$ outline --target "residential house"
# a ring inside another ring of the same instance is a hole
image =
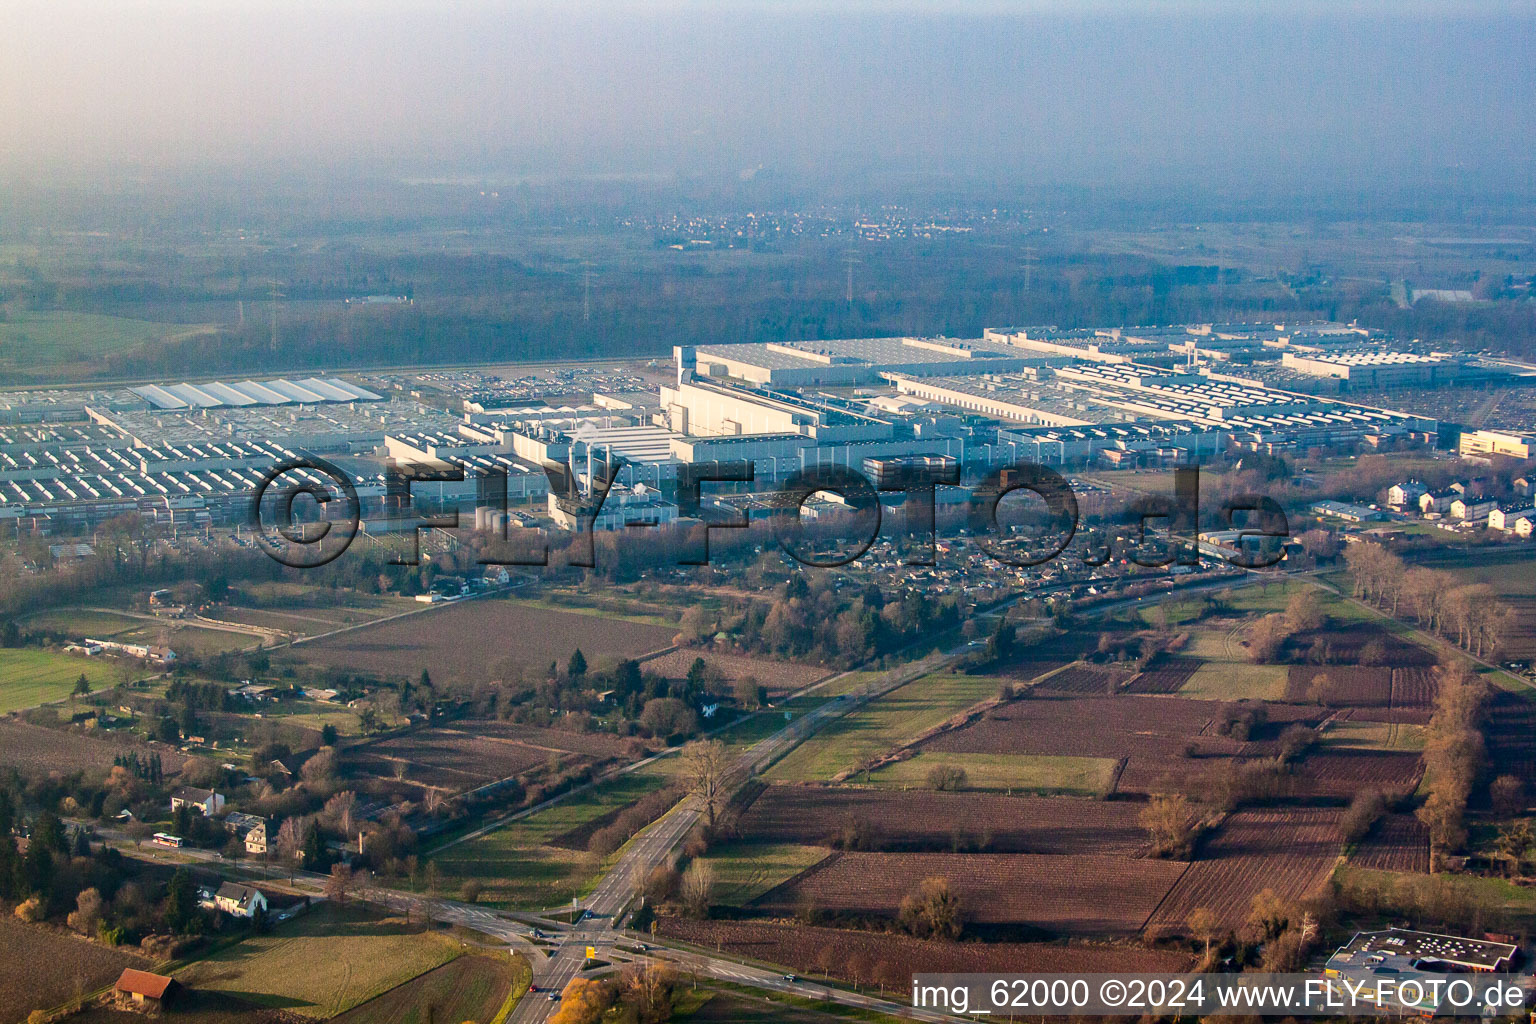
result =
[[[1525,497],[1531,497],[1536,494],[1536,481],[1529,477],[1522,476],[1515,479],[1512,484],[1515,493],[1520,496]]]
[[[1428,489],[1424,484],[1415,480],[1411,480],[1394,485],[1388,490],[1387,501],[1390,506],[1397,508],[1405,508],[1416,504],[1420,496],[1426,493]]]
[[[172,978],[134,969],[125,969],[114,986],[114,1003],[118,1009],[153,1014],[158,1014],[170,1003],[179,987],[179,983]]]
[[[1449,489],[1434,491],[1427,491],[1419,497],[1417,503],[1421,515],[1427,515],[1433,513],[1443,514],[1449,511],[1453,502],[1460,496],[1457,492]]]
[[[1521,536],[1530,536],[1530,524],[1536,523],[1536,508],[1527,508],[1509,509],[1497,508],[1489,513],[1488,522],[1489,529],[1515,533]],[[1526,523],[1526,533],[1520,533],[1522,522]]]
[[[303,766],[316,752],[312,750],[287,755],[270,761],[268,776],[277,775],[293,779],[298,777]]]
[[[268,909],[268,901],[261,891],[253,887],[226,880],[214,894],[214,904],[220,910],[233,916],[249,919],[255,917],[258,912],[265,914]]]
[[[244,845],[247,853],[256,856],[264,856],[268,851],[268,835],[266,826],[264,824],[247,832],[244,837]]]
[[[1485,521],[1490,513],[1498,508],[1498,503],[1490,499],[1463,497],[1452,502],[1450,509],[1451,518],[1470,521]]]
[[[182,787],[171,793],[170,808],[173,813],[185,806],[195,809],[205,816],[217,816],[222,812],[225,804],[225,798],[214,791],[192,787]]]
[[[232,834],[241,838],[248,853],[259,855],[266,852],[267,844],[266,833],[267,823],[264,818],[239,812],[231,812],[224,819],[225,828]]]

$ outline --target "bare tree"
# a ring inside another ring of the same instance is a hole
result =
[[[700,918],[707,917],[715,886],[716,877],[713,866],[706,860],[694,859],[683,873],[680,886],[680,895],[685,907],[692,916]]]
[[[1495,811],[1500,817],[1512,817],[1520,813],[1525,808],[1526,798],[1524,784],[1518,777],[1505,774],[1495,778],[1489,788],[1490,800]]]
[[[77,932],[88,937],[94,937],[101,919],[103,908],[103,901],[97,888],[87,888],[78,894],[76,910],[67,915],[67,925]]]
[[[947,878],[935,876],[924,880],[916,890],[904,897],[899,909],[898,920],[908,932],[919,938],[958,939],[964,926],[964,912],[958,895],[954,893]]]
[[[1191,810],[1187,800],[1182,794],[1153,794],[1140,816],[1141,823],[1148,831],[1154,854],[1162,856],[1175,856],[1187,852],[1194,836]]]
[[[732,761],[724,744],[717,740],[691,742],[683,748],[680,759],[684,777],[691,791],[700,796],[704,804],[709,827],[714,827],[718,807],[725,795],[732,769]]]
[[[429,862],[423,872],[424,876],[425,892],[423,900],[424,913],[427,924],[431,924],[435,921],[441,884],[441,874],[440,870],[435,862]]]
[[[1305,587],[1292,595],[1288,601],[1285,613],[1286,622],[1292,631],[1301,632],[1313,630],[1322,625],[1324,617],[1317,591],[1310,587]]]
[[[1192,911],[1186,921],[1187,926],[1194,937],[1205,942],[1205,960],[1209,960],[1212,940],[1219,934],[1220,923],[1217,917],[1209,908],[1199,907]]]
[[[355,875],[351,868],[344,864],[338,863],[333,866],[323,888],[328,899],[333,900],[339,907],[345,905],[356,883]]]

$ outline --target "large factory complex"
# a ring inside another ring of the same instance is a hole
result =
[[[1500,371],[1472,360],[1409,346],[1351,324],[1311,322],[1177,326],[1115,330],[994,329],[975,339],[887,338],[699,346],[675,349],[672,365],[553,369],[514,379],[488,371],[363,372],[294,379],[164,383],[130,388],[20,391],[0,395],[0,522],[21,533],[72,534],[125,512],[196,527],[242,522],[264,472],[288,459],[324,459],[350,475],[364,507],[365,529],[388,530],[412,499],[434,507],[507,508],[515,521],[577,525],[573,510],[595,481],[612,485],[598,528],[674,520],[681,467],[712,461],[750,461],[754,477],[729,498],[741,509],[809,466],[839,465],[875,474],[904,460],[952,460],[968,471],[1020,461],[1070,468],[1189,464],[1232,450],[1300,454],[1431,447],[1448,442],[1435,419],[1350,401],[1352,390],[1465,383]],[[415,473],[405,499],[392,466]],[[1516,450],[1523,438],[1486,443],[1484,450]]]

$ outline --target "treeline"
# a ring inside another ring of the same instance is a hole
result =
[[[1408,568],[1400,557],[1380,544],[1366,542],[1350,545],[1343,554],[1351,576],[1353,596],[1373,603],[1395,615],[1410,608],[1420,626],[1442,635],[1478,658],[1494,658],[1514,619],[1513,611],[1498,599],[1492,588],[1485,584],[1463,584],[1454,573],[1426,568]]]
[[[1473,788],[1486,763],[1486,750],[1482,727],[1488,693],[1486,685],[1465,665],[1441,666],[1438,690],[1431,719],[1426,729],[1426,743],[1423,756],[1428,797],[1415,814],[1429,830],[1433,855],[1438,857],[1459,849],[1466,841],[1465,814]]]
[[[98,374],[116,378],[367,365],[416,365],[566,357],[656,355],[665,358],[674,344],[788,341],[834,337],[933,335],[972,337],[997,324],[1053,323],[1064,327],[1314,316],[1321,310],[1274,284],[1247,282],[1243,271],[1227,268],[1223,287],[1212,287],[1212,267],[1178,267],[1135,255],[1046,254],[1039,261],[998,261],[993,233],[868,247],[851,304],[844,293],[844,241],[805,239],[794,243],[795,258],[626,251],[622,261],[601,263],[588,301],[579,267],[560,261],[538,266],[500,254],[383,253],[310,255],[279,248],[237,276],[213,262],[204,278],[190,270],[172,282],[148,264],[119,280],[100,274],[64,280],[45,275],[0,293],[0,309],[63,309],[163,319],[168,309],[191,321],[227,320],[219,332],[100,356],[92,363]],[[359,308],[340,301],[362,288],[414,295],[412,306]],[[274,278],[293,302],[278,307],[277,350],[264,307]],[[263,314],[234,321],[235,300],[261,305]],[[600,250],[610,245],[611,231],[590,234]],[[249,283],[242,291],[230,283],[242,274]]]
[[[893,652],[923,637],[936,637],[960,624],[961,608],[957,598],[946,596],[936,600],[915,588],[890,595],[876,586],[837,589],[826,577],[795,573],[775,591],[772,602],[743,601],[721,611],[694,604],[685,612],[679,628],[683,643],[698,643],[723,631],[735,647],[746,653],[812,660],[845,667]]]

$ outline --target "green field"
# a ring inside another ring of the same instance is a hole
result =
[[[96,361],[104,357],[167,341],[181,340],[217,332],[214,326],[167,323],[87,313],[60,311],[23,311],[10,313],[0,324],[0,365],[30,371],[56,371]]]
[[[1367,885],[1377,890],[1391,893],[1410,911],[1418,909],[1414,906],[1416,891],[1427,896],[1437,887],[1460,901],[1487,909],[1503,909],[1519,915],[1528,915],[1536,911],[1536,890],[1520,886],[1501,878],[1462,874],[1441,873],[1432,875],[1377,870],[1342,864],[1335,870],[1334,880],[1345,885]]]
[[[1001,682],[998,678],[940,672],[919,678],[862,708],[827,724],[820,732],[796,748],[767,772],[764,778],[777,782],[823,781],[899,745],[978,702],[996,696]]]
[[[260,1005],[322,1019],[337,1015],[458,957],[463,950],[459,942],[448,935],[425,931],[422,924],[407,924],[399,919],[378,919],[357,908],[343,910],[323,903],[313,911],[275,929],[271,934],[253,936],[177,973],[178,979],[189,987],[222,991]]]
[[[956,767],[965,770],[967,778],[964,790],[1021,794],[1101,797],[1107,794],[1114,775],[1115,759],[1056,755],[962,754],[923,752],[912,758],[886,766],[870,774],[868,783],[882,788],[923,789],[928,787],[927,775],[935,766]]]
[[[679,994],[672,1020],[692,1024],[758,1024],[767,1020],[780,1024],[845,1024],[849,1021],[873,1022],[877,1024],[896,1024],[907,1019],[879,1014],[871,1010],[794,996],[783,995],[765,996],[758,990],[717,982],[710,988],[689,988]]]
[[[77,609],[59,608],[36,613],[19,620],[27,630],[57,632],[76,638],[112,639],[118,634],[143,626],[144,622],[122,615]]]
[[[525,991],[530,972],[525,958],[519,954],[511,956],[499,952],[492,955],[469,954],[460,957],[387,992],[334,1019],[337,1024],[426,1024],[463,1021],[490,1022],[500,1010]]]
[[[26,648],[0,649],[0,713],[5,713],[69,697],[80,675],[85,674],[94,690],[115,684],[115,666],[112,662],[56,652]]]
[[[1332,724],[1323,735],[1324,745],[1395,751],[1423,751],[1425,744],[1425,731],[1423,726],[1380,722],[1346,721]]]
[[[1245,699],[1282,700],[1286,691],[1288,668],[1284,665],[1259,665],[1252,662],[1241,642],[1247,623],[1235,627],[1219,628],[1198,628],[1192,632],[1190,643],[1183,654],[1203,659],[1201,665],[1179,691],[1181,697],[1218,700],[1240,700]]]
[[[666,776],[629,773],[540,812],[472,840],[448,848],[430,857],[443,874],[446,894],[452,895],[468,880],[477,879],[483,886],[481,902],[506,909],[535,910],[557,907],[586,892],[596,881],[604,867],[584,852],[547,845],[554,838],[662,787],[667,781]]]
[[[825,859],[831,852],[822,847],[793,844],[753,844],[735,843],[712,852],[707,861],[715,871],[716,882],[713,901],[720,904],[742,905],[762,895],[776,886]]]

